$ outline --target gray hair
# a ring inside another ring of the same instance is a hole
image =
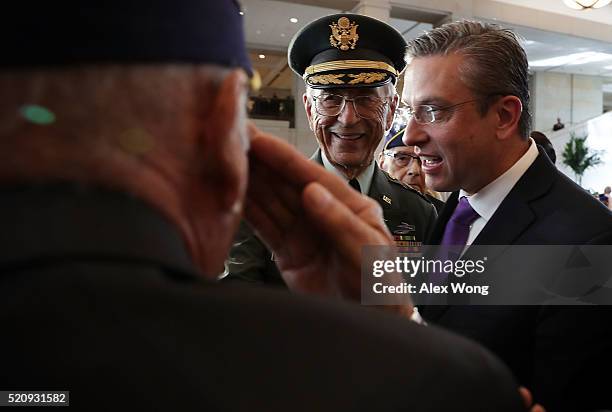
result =
[[[407,59],[456,53],[466,57],[465,63],[459,69],[460,77],[467,87],[482,100],[479,109],[483,116],[499,95],[512,95],[518,97],[522,104],[522,111],[519,123],[519,133],[524,138],[528,138],[531,127],[531,115],[529,109],[528,63],[526,53],[520,44],[518,36],[514,32],[499,25],[466,20],[462,20],[440,26],[408,42],[407,51]]]

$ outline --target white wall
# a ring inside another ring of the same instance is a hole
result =
[[[562,122],[570,124],[571,114],[571,75],[560,73],[536,72],[533,76],[533,87],[530,91],[532,100],[533,130],[544,131],[551,130],[556,121],[557,117],[561,118]]]
[[[566,144],[570,138],[570,133],[574,130],[577,136],[588,134],[586,142],[589,148],[604,151],[600,156],[603,162],[598,166],[588,169],[583,176],[582,185],[585,189],[602,193],[604,186],[612,186],[612,112],[610,112],[578,125],[575,130],[571,128],[552,133],[549,137],[555,149],[557,156],[557,168],[573,180],[576,180],[573,171],[563,164],[562,153]]]
[[[534,118],[534,129],[545,132],[550,132],[558,116],[566,126],[580,123],[584,121],[601,115],[603,111],[602,77],[548,72],[535,72],[533,77],[531,93],[532,101],[532,111]]]
[[[571,76],[573,80],[572,89],[573,93],[572,116],[572,123],[578,123],[598,116],[603,113],[603,86],[601,77],[580,75],[575,74]]]

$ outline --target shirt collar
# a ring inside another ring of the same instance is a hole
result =
[[[499,177],[474,194],[470,195],[462,189],[459,194],[459,199],[464,196],[468,198],[469,202],[472,207],[481,217],[487,221],[491,218],[499,206],[514,186],[535,160],[539,153],[536,145],[533,139],[529,138],[530,146],[523,156],[511,167]]]
[[[375,169],[375,162],[373,159],[369,166],[359,175],[356,178],[359,183],[361,188],[362,194],[367,194],[369,193]],[[327,170],[342,178],[344,180],[348,182],[348,179],[335,167],[331,163],[327,158],[324,151],[320,150],[324,168]]]

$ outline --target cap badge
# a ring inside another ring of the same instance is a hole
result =
[[[330,36],[330,43],[332,46],[344,51],[351,49],[355,49],[356,44],[359,38],[357,31],[358,25],[351,21],[346,17],[339,18],[337,23],[332,23],[330,26],[332,33]]]

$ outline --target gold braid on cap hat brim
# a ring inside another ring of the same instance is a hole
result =
[[[360,60],[338,60],[312,65],[307,67],[302,78],[306,79],[307,76],[318,73],[339,70],[346,70],[355,69],[359,70],[368,69],[373,69],[384,70],[396,76],[399,75],[398,71],[392,66],[386,63],[378,61]]]
[[[345,85],[370,84],[387,80],[389,74],[384,72],[369,72],[356,74],[351,73],[329,74],[319,74],[308,77],[305,83],[312,85],[327,85],[331,84],[340,85]],[[347,76],[350,80],[341,80]]]

